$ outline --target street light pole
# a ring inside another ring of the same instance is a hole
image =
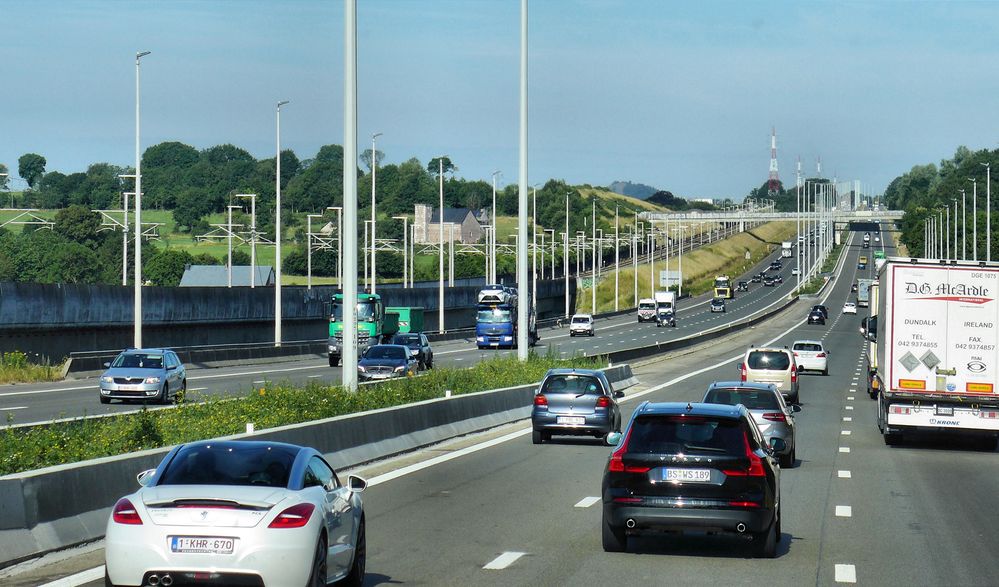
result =
[[[227,206],[228,219],[227,227],[227,287],[232,288],[232,267],[233,263],[232,256],[232,238],[233,234],[232,213],[233,209],[238,209],[242,207],[231,204]]]
[[[531,229],[532,247],[532,288],[531,303],[532,309],[536,308],[538,270],[537,266],[538,262],[537,256],[538,252],[537,233],[537,217],[536,202],[537,184],[532,186],[532,225]]]
[[[565,201],[566,207],[565,221],[564,260],[564,272],[565,290],[564,294],[565,308],[565,317],[569,319],[569,272],[568,259],[569,237],[569,200],[570,192],[567,192]]]
[[[438,310],[438,331],[442,333],[445,331],[444,326],[444,210],[443,187],[443,156],[439,156],[439,163],[439,239],[438,243],[439,247],[439,287]]]
[[[492,218],[492,230],[489,255],[491,259],[491,272],[487,277],[488,283],[496,283],[497,278],[496,273],[496,239],[497,235],[496,214],[496,181],[497,175],[501,173],[498,169],[492,173],[492,206],[491,210]]]
[[[966,190],[962,189],[959,190],[962,195],[962,238],[961,236],[962,244],[962,252],[961,256],[962,260],[967,260],[966,241],[966,215],[967,209],[966,194]]]
[[[372,135],[372,162],[371,173],[372,177],[371,196],[371,294],[376,293],[376,283],[377,279],[376,266],[376,204],[375,200],[376,190],[376,174],[377,162],[376,139],[384,133],[379,132]]]
[[[128,219],[128,200],[129,192],[123,192],[123,222],[122,255],[123,259],[122,266],[122,285],[127,287],[128,244],[128,234],[129,230]]]
[[[596,240],[595,213],[595,198],[593,198],[591,202],[592,215],[591,228],[591,246],[593,247],[593,251],[591,269],[591,310],[593,315],[596,316],[596,287],[597,289],[596,274],[597,259]]]
[[[275,232],[275,336],[274,347],[280,347],[282,339],[282,308],[281,285],[282,274],[281,245],[282,238],[281,229],[281,166],[280,121],[281,107],[289,103],[288,99],[277,102],[276,109],[276,189]],[[352,149],[356,152],[356,146]],[[348,341],[345,336],[344,341]]]
[[[972,216],[973,220],[973,260],[977,262],[978,260],[977,222],[977,178],[969,178],[969,181],[972,181],[973,185],[973,212]]]
[[[343,262],[343,257],[342,253],[343,249],[342,242],[342,218],[343,206],[328,206],[325,210],[335,210],[337,214],[337,285],[339,289],[343,290],[342,266]]]
[[[986,261],[991,262],[991,242],[992,238],[991,227],[991,188],[990,167],[991,163],[979,163],[985,166],[987,171],[986,188],[987,188],[986,205]]]
[[[135,226],[135,250],[134,306],[133,310],[134,320],[133,344],[135,348],[142,348],[142,296],[141,292],[142,282],[141,229],[141,168],[140,145],[140,58],[151,53],[150,51],[136,52],[135,62],[136,68],[136,99],[135,120],[136,124],[135,145]]]
[[[615,226],[614,239],[615,261],[615,292],[614,296],[615,304],[615,311],[619,311],[619,293],[618,295],[620,263],[619,262],[619,206],[615,206]]]
[[[357,179],[355,173],[343,173],[343,199],[344,227],[350,239],[344,251],[344,259],[347,269],[344,274],[347,278],[346,284],[342,282],[344,304],[343,309],[343,346],[342,357],[343,365],[341,379],[344,389],[355,393],[358,387],[357,374],[358,351],[357,346],[357,316],[356,309],[358,297],[357,290]],[[356,0],[346,0],[344,16],[344,161],[349,162],[345,168],[357,162],[357,59],[356,26]]]
[[[402,283],[403,287],[407,287],[408,269],[408,216],[393,216],[392,219],[401,220],[404,222],[403,240],[403,251],[404,255],[403,262],[403,281]]]

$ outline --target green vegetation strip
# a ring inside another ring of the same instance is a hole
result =
[[[11,351],[0,354],[0,383],[29,382],[47,382],[61,379],[61,369],[46,363],[39,364],[30,363],[26,354],[19,351]]]
[[[243,433],[247,423],[254,423],[257,430],[317,420],[444,397],[446,389],[456,395],[528,384],[541,380],[548,369],[559,367],[599,368],[607,363],[593,358],[558,359],[553,355],[540,356],[532,354],[525,364],[514,358],[494,358],[464,369],[437,368],[415,378],[399,379],[362,387],[356,394],[341,387],[310,383],[304,387],[274,384],[256,390],[238,401],[232,396],[208,399],[198,403],[183,403],[174,409],[150,410],[101,418],[81,419],[32,428],[5,428],[0,431],[0,476],[46,467],[173,445],[180,443]]]

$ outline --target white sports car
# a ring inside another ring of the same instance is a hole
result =
[[[855,303],[851,302],[846,302],[843,307],[843,314],[852,314],[857,315],[857,307]]]
[[[138,474],[139,490],[117,501],[107,525],[105,543],[105,585],[174,585],[198,583],[225,585],[322,585],[342,579],[347,586],[363,584],[366,554],[365,521],[360,494],[367,482],[352,475],[343,486],[332,468],[316,449],[277,442],[212,440],[177,446],[166,455],[157,468]]]

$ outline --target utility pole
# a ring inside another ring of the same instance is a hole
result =
[[[376,284],[377,280],[376,265],[376,178],[377,159],[376,142],[377,137],[381,136],[383,133],[379,132],[372,135],[372,160],[371,173],[372,177],[371,194],[371,294],[376,293]]]
[[[615,206],[615,228],[614,239],[615,261],[615,291],[614,295],[615,305],[615,311],[619,311],[619,296],[618,292],[619,284],[619,273],[620,269],[619,260],[619,210],[619,206]]]
[[[349,391],[357,391],[357,362],[358,358],[357,339],[357,317],[356,310],[358,297],[357,286],[357,179],[355,173],[343,173],[343,215],[344,227],[347,237],[343,252],[346,269],[343,274],[346,279],[342,282],[344,305],[343,318],[342,385]],[[357,89],[356,0],[345,0],[344,38],[344,162],[357,162]]]
[[[527,0],[521,0],[521,43],[520,66],[520,101],[519,140],[519,201],[518,216],[519,238],[517,244],[517,260],[518,272],[521,279],[527,279],[527,226],[528,144],[528,17]],[[520,361],[526,361],[529,353],[528,340],[529,317],[527,304],[518,303],[517,355]],[[518,282],[518,291],[524,291],[522,283]]]

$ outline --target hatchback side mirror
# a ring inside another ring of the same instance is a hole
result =
[[[623,391],[615,391],[614,393],[614,397],[617,398],[623,398],[625,395]]]

